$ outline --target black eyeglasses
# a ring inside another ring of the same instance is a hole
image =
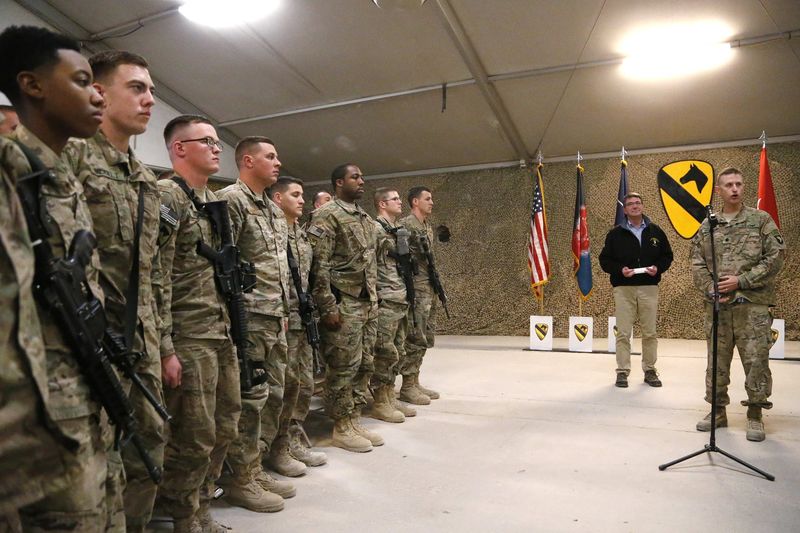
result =
[[[216,147],[219,151],[223,151],[224,145],[219,141],[210,137],[205,137],[201,138],[193,139],[179,140],[175,142],[201,142],[212,148]]]

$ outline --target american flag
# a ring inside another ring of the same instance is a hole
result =
[[[536,170],[536,181],[533,194],[533,202],[530,221],[530,233],[527,246],[528,254],[528,265],[531,277],[530,282],[532,291],[537,300],[543,300],[543,285],[549,281],[550,275],[546,212],[543,194],[543,187],[541,170],[543,166],[540,162]]]

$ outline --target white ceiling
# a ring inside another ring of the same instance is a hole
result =
[[[218,30],[197,26],[173,11],[181,2],[158,0],[16,0],[58,28],[79,38],[117,28],[102,44],[143,54],[150,61],[152,74],[162,86],[162,98],[183,112],[201,110],[228,129],[228,139],[252,134],[269,135],[276,143],[285,166],[296,176],[308,179],[325,178],[333,167],[345,161],[357,162],[368,175],[517,160],[534,156],[539,148],[546,157],[616,151],[623,145],[633,149],[757,138],[763,128],[773,137],[800,133],[800,39],[784,39],[736,48],[733,62],[717,71],[657,83],[633,82],[621,76],[618,64],[590,65],[620,57],[619,42],[627,32],[642,26],[708,19],[724,22],[735,32],[731,39],[747,39],[800,29],[800,0],[428,0],[419,10],[389,13],[374,6],[371,0],[284,0],[282,8],[269,18],[232,29]],[[489,79],[487,90],[472,81],[476,64],[465,59],[443,14],[450,6],[455,14],[455,31],[462,31]],[[437,89],[318,110],[309,108],[448,83],[446,109],[442,113],[442,90]],[[119,26],[145,17],[143,27],[131,33],[135,26]],[[288,112],[287,116],[240,122],[245,119]],[[515,148],[514,131],[518,131],[521,149]],[[555,68],[589,63],[589,68]],[[486,91],[498,95],[495,103]]]

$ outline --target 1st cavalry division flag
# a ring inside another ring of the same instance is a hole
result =
[[[714,173],[712,165],[704,161],[694,160],[685,160],[667,164],[660,169],[657,177],[662,203],[671,223],[678,234],[685,239],[690,239],[695,235],[706,215],[706,206],[710,204],[714,183]]]

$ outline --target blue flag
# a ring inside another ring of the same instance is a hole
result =
[[[623,159],[621,162],[621,170],[615,217],[614,225],[616,226],[624,224],[626,220],[624,212],[624,198],[628,193],[627,162]]]

